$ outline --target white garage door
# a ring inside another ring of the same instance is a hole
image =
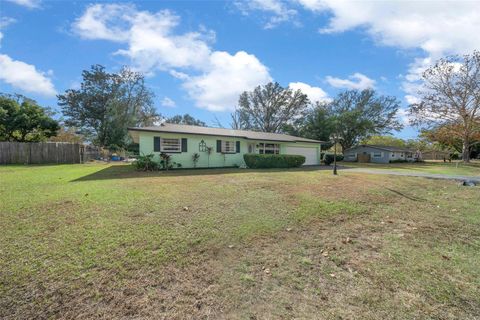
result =
[[[289,154],[297,155],[301,155],[305,156],[306,160],[304,164],[305,165],[318,165],[319,163],[317,155],[317,148],[301,147],[287,147],[286,149],[286,153]]]

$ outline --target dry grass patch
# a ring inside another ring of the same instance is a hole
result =
[[[342,173],[334,178],[330,172],[297,170],[279,171],[205,170],[147,174],[133,172],[127,167],[105,167],[104,166],[0,167],[0,196],[1,200],[0,242],[5,244],[0,262],[0,318],[43,318],[258,319],[320,318],[325,319],[403,319],[407,318],[474,319],[480,312],[479,287],[480,218],[478,188],[460,188],[455,183],[415,178]],[[9,186],[24,193],[12,192]]]
[[[453,162],[433,161],[428,161],[421,163],[391,163],[387,164],[373,163],[367,163],[345,162],[341,164],[348,167],[367,168],[371,169],[388,170],[410,173],[422,173],[439,174],[452,175],[475,176],[480,176],[480,160],[473,160],[469,163],[464,163],[458,160]]]

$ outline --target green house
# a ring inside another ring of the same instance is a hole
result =
[[[194,154],[200,155],[195,167],[222,167],[245,166],[243,155],[247,153],[270,154],[292,154],[305,156],[306,160],[304,165],[320,165],[321,141],[281,134],[205,127],[164,123],[160,126],[144,127],[133,127],[128,129],[134,141],[139,144],[140,154],[154,154],[158,161],[160,153],[170,154],[173,162],[180,163],[183,168],[194,168]]]

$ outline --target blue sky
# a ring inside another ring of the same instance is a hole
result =
[[[55,94],[77,86],[81,80],[81,71],[95,64],[101,64],[114,71],[127,64],[147,75],[147,83],[156,95],[155,105],[164,116],[189,113],[212,125],[215,117],[228,127],[229,114],[234,107],[239,93],[271,80],[296,89],[300,88],[313,100],[329,100],[340,90],[374,88],[381,94],[397,96],[405,109],[414,100],[420,72],[443,55],[468,53],[480,47],[480,2],[349,1],[315,0],[195,1],[87,1],[0,0],[0,92],[22,93],[58,111]],[[416,130],[408,126],[397,135],[406,138],[415,137]],[[407,120],[402,110],[401,120]]]

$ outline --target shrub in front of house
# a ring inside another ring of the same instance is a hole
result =
[[[410,161],[403,159],[393,159],[395,160],[390,160],[389,163],[406,163]]]
[[[459,153],[457,152],[455,152],[451,154],[451,159],[454,160],[459,160],[461,157]]]
[[[334,162],[334,159],[335,155],[333,154],[325,154],[324,157],[324,161],[325,165],[329,165]],[[342,161],[344,160],[344,156],[340,154],[337,154],[336,156],[336,160],[337,162]]]
[[[273,154],[244,154],[244,160],[248,168],[289,168],[300,167],[306,160],[305,156],[299,155]]]
[[[153,159],[155,155],[151,154],[145,155],[143,154],[137,157],[137,158],[132,164],[137,170],[142,171],[150,171],[159,170],[160,166],[160,164]]]
[[[178,169],[182,168],[182,163],[171,162],[171,156],[165,153],[160,153],[160,161],[154,161],[154,154],[149,154],[145,155],[143,154],[137,157],[137,158],[132,164],[136,170],[141,171],[152,171],[161,170]]]

